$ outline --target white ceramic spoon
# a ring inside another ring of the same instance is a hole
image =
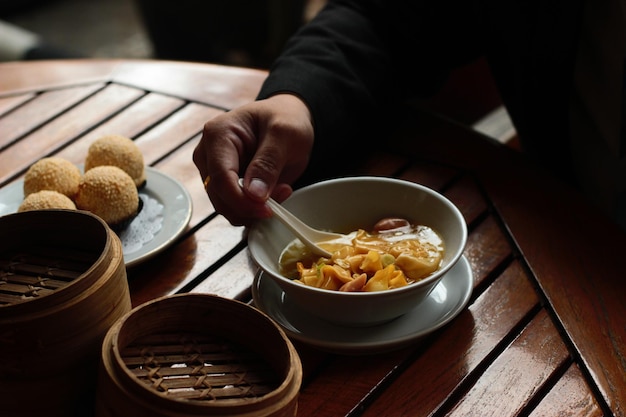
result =
[[[327,241],[345,237],[343,235],[335,233],[322,231],[310,227],[273,199],[269,198],[267,203],[277,218],[282,223],[309,249],[313,254],[329,258],[333,255],[324,249],[317,245],[317,242]]]
[[[316,244],[318,242],[331,240],[345,237],[343,235],[336,233],[321,231],[310,227],[273,199],[269,198],[267,203],[279,221],[289,229],[313,254],[329,258],[333,255]],[[243,179],[239,179],[240,186],[243,186]]]

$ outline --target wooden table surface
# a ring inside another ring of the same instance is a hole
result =
[[[369,355],[337,355],[295,342],[303,364],[304,379],[299,400],[299,416],[424,416],[428,415],[489,416],[575,416],[626,415],[626,234],[591,207],[573,190],[529,163],[521,154],[452,123],[415,111],[402,121],[385,146],[353,166],[348,174],[388,175],[424,184],[445,194],[462,210],[470,230],[466,254],[476,281],[468,306],[446,326],[408,346],[389,353]],[[31,164],[43,156],[57,155],[81,164],[89,144],[103,134],[117,133],[133,138],[143,152],[147,164],[181,182],[192,197],[193,211],[188,229],[162,254],[128,270],[133,306],[160,296],[181,292],[202,292],[248,301],[256,268],[247,251],[243,227],[233,227],[213,209],[190,157],[206,120],[253,99],[267,73],[257,70],[202,64],[149,61],[81,60],[0,63],[0,188],[20,178]]]

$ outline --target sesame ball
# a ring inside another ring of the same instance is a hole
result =
[[[47,157],[39,160],[29,167],[25,175],[23,189],[25,196],[43,190],[57,191],[73,200],[78,190],[78,185],[81,177],[81,173],[77,166],[65,159],[58,157]]]
[[[89,211],[103,219],[108,224],[113,227],[126,222],[137,214],[139,206],[139,200],[137,188],[131,177],[123,170],[115,166],[99,166],[89,170],[83,175],[75,201],[77,208]]]
[[[126,172],[133,180],[137,188],[141,187],[146,181],[143,156],[139,148],[131,139],[118,135],[107,135],[98,139],[90,145],[85,161],[85,172],[91,169],[98,166],[108,165],[117,166]]]
[[[73,201],[67,196],[56,191],[48,190],[42,190],[30,194],[23,200],[18,209],[18,212],[37,210],[54,209],[62,209],[75,210],[76,207]]]

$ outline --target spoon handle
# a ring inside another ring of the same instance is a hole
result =
[[[270,207],[278,219],[315,254],[329,258],[333,255],[319,246],[309,237],[314,235],[319,236],[323,241],[325,234],[308,226],[277,202],[270,198],[267,201],[268,206]],[[328,235],[332,237],[334,235],[330,234]],[[304,234],[303,231],[309,235]]]
[[[277,202],[270,197],[266,202],[280,222],[284,225],[314,254],[328,258],[333,255],[317,245],[315,241],[329,240],[335,238],[340,235],[317,230],[308,226]],[[243,189],[243,178],[239,178],[238,183]]]

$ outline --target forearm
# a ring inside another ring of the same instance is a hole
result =
[[[289,91],[301,97],[311,110],[315,129],[316,150],[339,146],[351,137],[358,136],[363,130],[363,120],[372,120],[385,99],[378,94],[388,95],[392,89],[385,91],[379,85],[386,79],[392,66],[385,40],[381,38],[381,34],[372,27],[372,17],[384,11],[374,2],[355,2],[354,6],[340,2],[331,2],[314,20],[291,39],[282,55],[276,62],[261,92],[260,98],[282,91]]]
[[[281,92],[288,91],[302,98],[311,111],[315,128],[315,150],[326,158],[329,150],[339,149],[353,138],[376,134],[390,115],[384,112],[397,107],[400,101],[410,96],[427,96],[438,89],[450,68],[458,65],[476,53],[471,38],[477,33],[468,29],[463,25],[479,25],[461,6],[471,10],[466,1],[450,0],[446,2],[404,2],[400,6],[389,0],[331,1],[326,8],[309,24],[300,30],[290,41],[272,69],[259,97],[263,98]],[[457,3],[461,4],[457,9],[453,6]]]

